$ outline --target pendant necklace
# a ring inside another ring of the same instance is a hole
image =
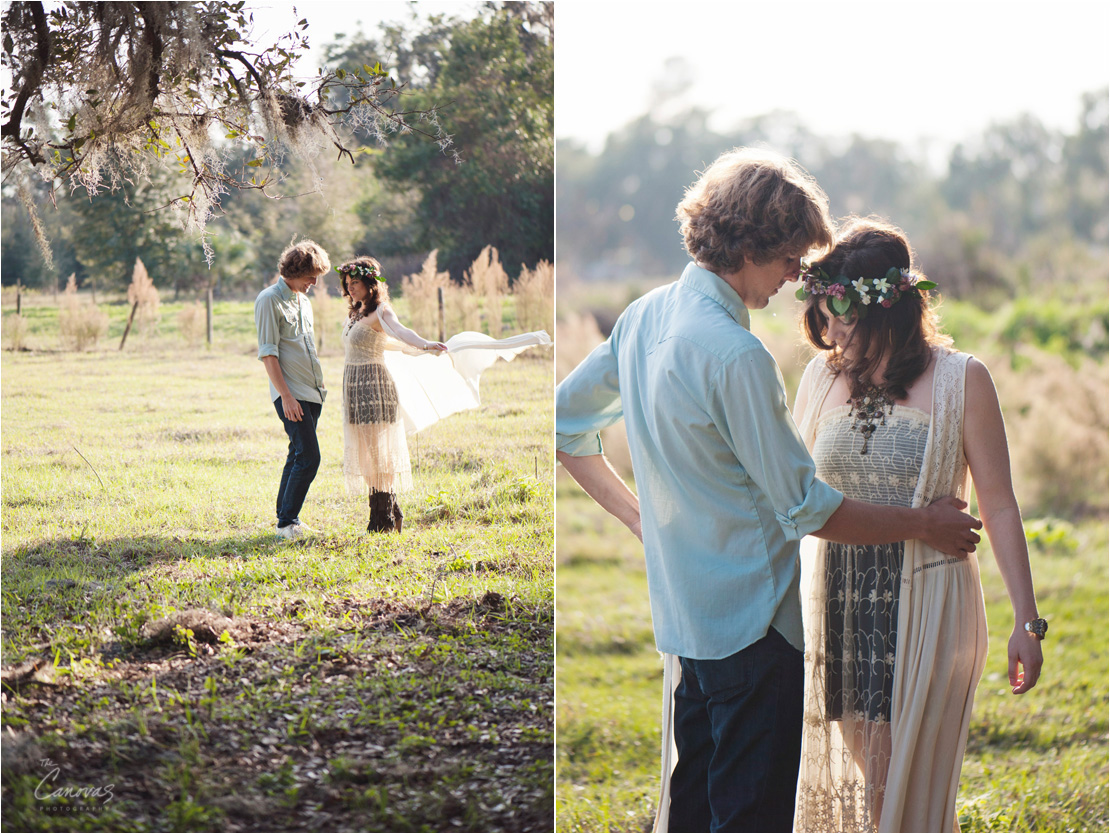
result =
[[[850,415],[853,421],[850,429],[863,435],[864,441],[860,454],[867,454],[869,439],[879,425],[885,425],[885,417],[893,412],[893,402],[886,389],[871,385],[860,395],[851,398],[847,401],[850,406]]]

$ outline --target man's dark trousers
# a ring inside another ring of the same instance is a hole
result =
[[[791,831],[801,746],[804,667],[803,654],[772,628],[764,638],[727,658],[716,660],[681,659],[681,681],[675,693],[674,720],[678,760],[671,779],[670,832]]]
[[[317,425],[322,407],[320,403],[298,400],[303,412],[302,421],[290,421],[285,416],[280,396],[274,403],[289,438],[289,446],[287,458],[282,475],[276,505],[279,528],[299,522],[299,514],[310,486],[317,472],[320,462],[320,452],[316,434]]]

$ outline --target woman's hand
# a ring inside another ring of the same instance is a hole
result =
[[[431,342],[426,340],[423,350],[434,351],[438,353],[448,352],[448,348],[444,343],[438,342]]]
[[[1009,679],[1013,694],[1018,695],[1025,693],[1034,687],[1039,677],[1043,659],[1040,640],[1026,632],[1022,623],[1014,626],[1008,645]]]

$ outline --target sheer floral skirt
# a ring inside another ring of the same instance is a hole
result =
[[[409,490],[412,485],[410,461],[405,430],[398,407],[397,391],[392,378],[382,362],[347,364],[344,368],[343,391],[344,447],[343,471],[347,489],[350,494],[367,494],[369,489],[387,493]]]
[[[820,591],[808,597],[806,645],[807,683],[803,737],[803,762],[795,824],[798,831],[876,832],[883,807],[892,752],[891,714],[898,646],[898,605],[905,546],[902,542],[880,546],[856,546],[822,543],[813,581],[821,583]]]
[[[871,721],[890,722],[897,638],[898,603],[904,543],[898,542],[891,545],[865,547],[827,543],[826,548],[826,611],[827,623],[825,660],[826,706],[828,719],[838,720],[857,715]]]

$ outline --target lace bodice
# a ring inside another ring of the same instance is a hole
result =
[[[930,424],[930,415],[917,409],[895,405],[893,413],[886,416],[884,425],[878,425],[868,444],[868,453],[860,454],[864,439],[860,432],[851,430],[852,420],[849,406],[845,405],[831,410],[819,418],[812,452],[819,478],[852,499],[892,506],[911,506],[920,475]]]
[[[383,361],[383,355],[387,337],[384,333],[374,330],[364,318],[353,322],[349,320],[344,326],[343,335],[343,342],[345,350],[345,363],[350,364],[360,364],[379,363]]]

